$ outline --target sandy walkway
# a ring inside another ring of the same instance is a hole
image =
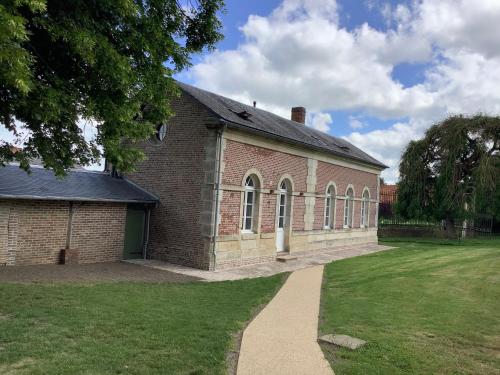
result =
[[[276,374],[299,375],[332,375],[333,373],[317,342],[317,332],[321,286],[323,266],[317,266],[299,270],[292,273],[282,288],[273,299],[250,324],[244,331],[238,364],[237,375],[256,375],[261,374],[272,375]]]

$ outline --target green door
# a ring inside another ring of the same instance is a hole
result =
[[[141,258],[143,253],[144,228],[145,224],[145,212],[144,208],[128,207],[127,211],[125,228],[124,251],[123,259],[128,259]]]

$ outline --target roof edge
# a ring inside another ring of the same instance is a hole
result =
[[[157,204],[158,200],[132,200],[118,199],[96,198],[74,197],[52,196],[25,195],[10,195],[8,194],[4,195],[0,194],[0,199],[17,200],[15,199],[24,200],[33,200],[56,201],[60,201],[83,202],[92,202],[96,203],[100,202],[105,203],[134,203],[153,204]]]
[[[139,190],[152,197],[153,197],[156,202],[160,202],[160,198],[155,194],[154,194],[143,188],[136,183],[125,176],[120,177],[127,183],[131,185]]]

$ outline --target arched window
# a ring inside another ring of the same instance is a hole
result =
[[[352,188],[350,186],[347,190],[344,203],[344,227],[347,228],[352,228],[353,218],[354,193]]]
[[[246,178],[245,182],[243,215],[242,226],[242,230],[250,232],[254,231],[257,216],[258,202],[256,198],[257,194],[258,182],[256,175],[251,175]]]
[[[336,200],[335,195],[336,197],[335,187],[331,184],[326,191],[325,203],[324,222],[324,229],[333,229],[335,226],[335,212]]]
[[[278,217],[278,228],[284,228],[286,225],[288,203],[290,203],[286,201],[288,200],[289,190],[286,180],[283,180],[280,185],[279,188]]]
[[[369,223],[369,192],[366,188],[363,193],[361,205],[361,219],[360,226],[363,227],[368,227]]]

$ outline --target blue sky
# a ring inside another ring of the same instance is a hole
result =
[[[180,80],[247,103],[256,100],[260,107],[288,118],[291,106],[302,105],[308,109],[307,125],[350,141],[390,167],[381,175],[389,182],[397,181],[400,155],[409,141],[422,137],[428,127],[452,113],[477,113],[500,114],[500,41],[500,1],[486,0],[401,0],[271,0],[249,1],[227,0],[227,13],[222,16],[224,38],[214,51],[193,57],[193,67],[176,77]]]
[[[240,29],[247,21],[250,15],[267,16],[282,3],[278,0],[265,0],[254,1],[226,0],[226,13],[221,15],[223,26],[224,39],[215,46],[220,51],[236,49],[245,39]],[[381,12],[371,8],[368,2],[343,0],[337,2],[340,9],[340,26],[349,30],[353,30],[365,22],[376,29],[386,31],[388,26]],[[373,130],[385,128],[393,122],[370,116],[359,111],[328,111],[337,125],[329,133],[338,136],[345,136],[351,133],[353,129],[349,126],[350,118],[355,117],[363,123],[363,130]],[[403,63],[394,68],[392,77],[407,87],[422,82],[427,64],[413,64]],[[196,80],[189,76],[188,72],[183,72],[175,77],[187,83],[196,84]],[[209,53],[205,51],[205,54],[193,56],[192,61],[195,64],[199,62]],[[394,6],[403,2],[393,1],[386,2]],[[405,121],[407,119],[403,116],[397,120]]]

